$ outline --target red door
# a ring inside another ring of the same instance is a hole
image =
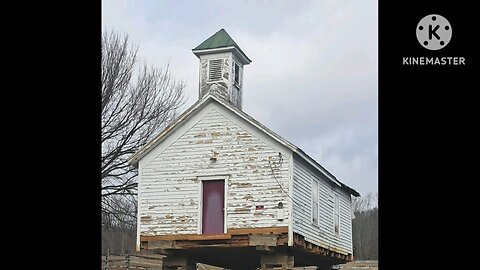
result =
[[[224,234],[224,180],[210,180],[208,181],[203,181],[203,198],[202,221],[202,234]]]

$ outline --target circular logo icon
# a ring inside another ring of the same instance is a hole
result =
[[[449,42],[452,36],[452,28],[450,24],[446,18],[440,15],[436,14],[428,15],[421,19],[417,26],[416,33],[417,39],[421,45],[427,49],[432,50],[437,50],[441,49],[446,46]]]

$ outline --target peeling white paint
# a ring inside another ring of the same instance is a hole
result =
[[[225,194],[227,202],[226,228],[250,228],[288,226],[290,213],[288,199],[272,176],[269,161],[276,161],[280,152],[285,156],[281,165],[274,173],[287,193],[289,189],[291,152],[274,140],[260,132],[230,111],[217,104],[213,103],[203,108],[197,115],[202,117],[189,119],[187,123],[172,134],[172,140],[167,139],[140,160],[141,173],[140,177],[141,187],[139,194],[139,235],[197,234],[200,221],[199,213],[200,206],[199,199],[200,190],[197,177],[216,175],[228,175],[228,190]],[[283,202],[286,217],[282,221],[276,218],[277,204]],[[255,210],[256,205],[264,205],[264,210]],[[210,159],[214,150],[216,154],[216,162]]]
[[[227,229],[234,228],[289,227],[289,246],[293,241],[293,232],[303,235],[307,241],[344,254],[352,253],[351,216],[351,198],[348,192],[339,187],[344,185],[334,179],[300,150],[232,106],[224,104],[214,96],[207,97],[210,101],[201,101],[193,114],[181,118],[182,122],[173,126],[167,136],[160,138],[149,151],[138,154],[139,184],[138,235],[195,234],[199,232],[201,203],[199,177],[217,175],[229,175],[225,194],[227,202],[225,224]],[[313,180],[319,181],[319,208],[321,212],[318,226],[311,225],[311,184]],[[333,218],[333,197],[336,192],[340,197],[340,235],[334,235]],[[279,162],[279,152],[283,157],[283,163],[274,171],[283,190],[273,176],[269,162]],[[285,218],[279,221],[276,216],[279,201],[283,203]],[[296,203],[293,205],[285,193],[289,193]],[[255,208],[263,205],[263,209]]]
[[[243,86],[242,79],[243,81],[243,63],[231,52],[223,52],[221,53],[200,55],[200,71],[199,98],[202,98],[209,93],[225,100],[229,102],[240,109],[242,108]],[[218,60],[216,59],[222,60],[222,74],[220,80],[213,81],[209,80],[209,60]],[[234,79],[234,70],[235,62],[239,67],[239,84],[235,84]]]

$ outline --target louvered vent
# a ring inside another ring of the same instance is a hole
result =
[[[235,85],[239,86],[239,82],[240,68],[238,64],[236,63],[234,63],[234,81]]]
[[[221,80],[222,75],[222,71],[223,59],[216,59],[214,60],[210,60],[209,63],[209,81],[216,81]]]

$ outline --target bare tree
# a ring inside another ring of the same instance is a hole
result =
[[[105,203],[108,203],[108,207],[107,212],[102,214],[102,254],[106,254],[108,249],[111,254],[124,254],[128,250],[134,250],[136,242],[136,208],[137,206],[135,202],[129,202],[124,200],[130,197],[118,196],[109,196],[104,198]]]
[[[377,201],[378,195],[370,193],[363,197],[354,198],[353,207],[355,218],[352,222],[353,232],[352,231],[353,237],[354,255],[355,259],[378,259],[378,208]]]
[[[377,202],[378,194],[369,193],[364,197],[353,197],[353,203],[352,201],[353,211],[356,212],[364,212],[372,209],[376,207],[377,207]]]
[[[101,157],[102,199],[102,221],[112,225],[119,221],[130,223],[135,216],[135,211],[131,211],[131,205],[135,203],[135,198],[137,187],[136,178],[137,170],[128,164],[128,158],[151,139],[176,117],[178,108],[185,103],[184,92],[185,84],[172,78],[168,65],[164,68],[149,67],[144,64],[138,64],[137,55],[138,47],[130,45],[128,34],[121,35],[112,31],[111,33],[105,32],[102,37],[101,88],[101,133],[102,153]]]

